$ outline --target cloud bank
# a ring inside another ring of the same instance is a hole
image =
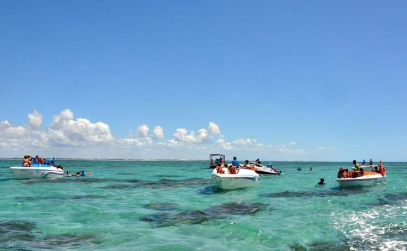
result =
[[[244,138],[228,140],[215,122],[209,122],[206,128],[192,130],[185,128],[178,128],[173,132],[165,132],[163,126],[157,125],[150,127],[144,124],[135,127],[135,133],[130,132],[128,137],[122,138],[115,138],[112,134],[108,124],[101,122],[93,122],[85,118],[75,118],[72,110],[66,109],[59,114],[54,116],[52,122],[48,125],[43,125],[43,115],[38,111],[34,110],[28,117],[28,123],[24,125],[14,125],[8,121],[0,121],[0,143],[1,157],[20,157],[28,153],[71,158],[119,158],[130,159],[134,158],[147,159],[206,159],[210,153],[224,153],[228,156],[239,155],[243,158],[256,158],[261,157],[270,159],[276,156],[284,156],[288,159],[293,156],[303,156],[307,154],[305,150],[293,148],[299,145],[293,141],[288,142],[287,146],[283,144],[273,145],[263,143],[251,138]],[[319,147],[314,151],[320,151],[332,149],[331,147]]]

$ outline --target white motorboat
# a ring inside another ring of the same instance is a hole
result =
[[[42,164],[33,164],[32,166],[28,167],[17,166],[11,167],[10,168],[14,175],[17,179],[41,178],[52,178],[63,177],[64,173],[63,169],[48,165]]]
[[[216,186],[222,189],[236,189],[256,186],[259,184],[260,178],[258,174],[252,170],[248,169],[244,169],[240,168],[237,174],[230,174],[228,168],[224,167],[222,169],[224,173],[218,173],[218,170],[216,169],[213,170],[212,175],[213,181]]]
[[[382,168],[384,169],[380,169],[379,172],[373,171],[356,171],[348,172],[348,174],[341,175],[344,177],[339,177],[341,172],[346,172],[347,169],[340,168],[339,171],[337,181],[340,187],[357,187],[370,186],[374,185],[378,183],[385,182],[387,177],[386,174],[384,167]]]
[[[210,163],[209,167],[212,168],[217,168],[215,167],[219,164],[221,164],[225,162],[225,155],[223,154],[210,154],[209,161],[210,159]]]
[[[251,169],[253,170],[257,173],[262,174],[266,174],[279,175],[280,173],[279,171],[271,166],[265,166],[261,164],[253,162],[251,162],[248,166],[249,168],[247,169]],[[248,168],[246,167],[241,167],[244,168]]]

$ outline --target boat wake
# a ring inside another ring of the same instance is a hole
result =
[[[348,244],[351,248],[351,250],[380,250],[384,251],[389,250],[407,250],[407,222],[405,222],[405,213],[407,209],[407,202],[402,205],[386,205],[382,207],[375,207],[361,212],[357,211],[347,212],[332,215],[334,219],[333,221],[334,227],[343,233],[348,238]]]

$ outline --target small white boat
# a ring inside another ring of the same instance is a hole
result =
[[[272,167],[264,166],[264,165],[253,162],[252,162],[247,166],[249,166],[257,173],[262,174],[266,174],[279,175],[280,173],[279,171]],[[243,167],[241,168],[245,168],[247,167]]]
[[[240,168],[237,174],[230,174],[229,169],[224,167],[222,169],[224,173],[218,173],[216,168],[213,170],[212,175],[213,181],[216,186],[222,189],[236,189],[256,186],[259,184],[260,178],[258,174],[252,170]]]
[[[221,164],[225,162],[225,155],[223,154],[210,154],[209,161],[210,159],[210,163],[209,167],[212,168],[217,168],[215,167],[219,164]]]
[[[42,164],[33,164],[32,166],[28,167],[15,166],[10,168],[14,175],[17,179],[42,178],[52,178],[63,177],[64,173],[63,169],[57,168],[58,167]]]
[[[337,178],[336,182],[337,181],[340,187],[357,187],[370,186],[374,185],[378,183],[385,182],[387,177],[386,174],[385,169],[383,169],[382,173],[373,171],[362,171],[364,172],[356,171],[352,171],[349,176],[341,178]],[[340,171],[341,173],[341,168]]]

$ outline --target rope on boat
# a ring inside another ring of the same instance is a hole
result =
[[[212,177],[208,177],[210,178],[205,178],[193,181],[187,182],[182,183],[180,184],[168,187],[166,187],[158,189],[154,189],[154,190],[137,193],[134,193],[126,195],[114,197],[112,199],[124,198],[126,197],[145,194],[151,193],[162,190],[176,188],[184,185],[201,182],[210,179],[212,179]]]

